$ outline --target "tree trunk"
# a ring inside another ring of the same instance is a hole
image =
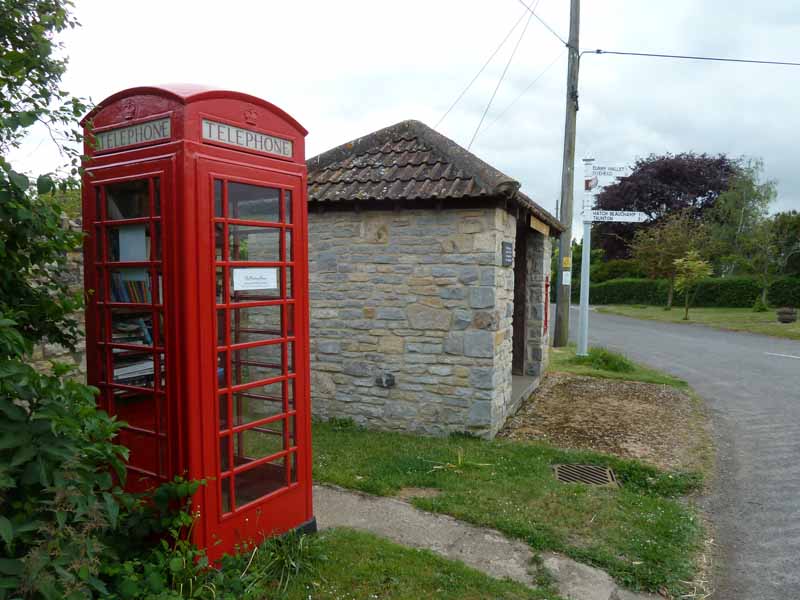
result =
[[[690,291],[688,287],[685,290],[685,313],[683,319],[684,320],[689,320],[689,317]]]
[[[767,305],[767,301],[768,287],[769,286],[765,285],[762,290],[762,301],[765,306]]]
[[[670,310],[672,309],[674,293],[674,277],[669,278],[668,292],[668,296],[667,301],[666,310]]]

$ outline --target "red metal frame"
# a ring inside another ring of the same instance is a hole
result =
[[[287,114],[267,102],[239,93],[176,86],[160,88],[135,88],[113,95],[86,117],[88,161],[83,190],[85,274],[88,381],[100,388],[99,406],[131,421],[120,437],[132,446],[127,488],[135,490],[147,489],[179,475],[208,481],[193,498],[200,519],[194,530],[195,541],[206,548],[211,558],[312,521],[306,173],[304,150],[305,129]],[[215,185],[221,185],[226,212],[230,183],[241,183],[278,190],[278,220],[271,222],[215,213]],[[204,118],[293,141],[291,160],[203,140],[200,128]],[[94,155],[90,127],[100,132],[166,117],[171,119],[171,139],[102,151]],[[278,269],[280,290],[270,299],[231,297],[231,269],[251,267]],[[142,215],[108,214],[108,195],[121,194],[118,183],[146,181],[147,202],[136,196]],[[229,253],[245,248],[238,235],[259,233],[268,239],[278,236],[278,254],[267,261],[237,260]],[[278,307],[281,327],[273,331],[243,323],[240,308]],[[234,375],[271,366],[263,359],[240,360],[243,351],[275,353],[278,371],[267,379],[233,382]],[[123,227],[147,241],[147,260],[122,261]],[[274,407],[264,415],[245,414],[244,402],[257,401]],[[246,442],[254,437],[281,441],[278,451]],[[216,270],[222,269],[224,297],[217,303]],[[218,357],[224,357],[225,380],[219,385]],[[218,316],[225,318],[224,339],[218,340]],[[222,486],[227,486],[227,506],[223,506]],[[123,408],[121,400],[127,397],[134,408]],[[223,234],[217,257],[217,230]],[[286,294],[289,272],[293,293]],[[224,413],[219,412],[220,398],[225,398]],[[239,490],[250,494],[236,501]],[[258,388],[276,383],[262,393]]]

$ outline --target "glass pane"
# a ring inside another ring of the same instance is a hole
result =
[[[231,512],[232,509],[230,499],[230,478],[223,478],[221,481],[221,505],[222,513],[226,513]]]
[[[219,419],[220,424],[219,428],[221,431],[229,428],[228,405],[228,398],[226,394],[220,394],[218,397]]]
[[[290,456],[291,462],[291,466],[290,481],[295,484],[298,480],[297,467],[297,455],[295,451]]]
[[[285,232],[285,250],[286,256],[285,260],[289,262],[293,260],[292,247],[292,231],[287,229]]]
[[[214,195],[215,217],[223,217],[223,184],[222,180],[214,180]]]
[[[102,235],[103,227],[98,226],[93,229],[94,233],[94,242],[95,262],[101,262],[105,260],[102,253]]]
[[[288,442],[287,447],[292,447],[296,445],[296,428],[295,417],[288,417],[287,421],[288,427]]]
[[[115,220],[145,217],[150,216],[148,179],[106,185],[106,200],[107,220]]]
[[[237,508],[282,488],[286,486],[286,478],[284,458],[282,457],[273,461],[236,474],[234,481]]]
[[[219,352],[217,359],[218,368],[217,366],[218,374],[218,387],[223,388],[227,387],[227,352]]]
[[[106,341],[106,311],[102,309],[98,309],[96,314],[97,336],[97,341]]]
[[[150,260],[150,232],[148,223],[133,225],[107,228],[108,242],[108,260],[112,262],[138,262]]]
[[[285,222],[290,223],[292,222],[292,192],[289,190],[284,190],[284,216]]]
[[[113,382],[120,384],[148,388],[152,388],[154,383],[154,363],[152,355],[148,352],[133,350],[114,349],[112,354],[113,374]]]
[[[152,302],[150,279],[147,269],[143,267],[133,267],[129,268],[121,268],[110,271],[111,297],[111,302],[136,303],[141,303],[148,304]]]
[[[115,413],[119,420],[123,421],[134,427],[150,431],[155,432],[157,427],[155,401],[153,395],[145,392],[136,392],[116,390],[114,401],[115,405]]]
[[[285,272],[286,270],[286,283],[284,295],[285,298],[293,298],[293,284],[292,277],[293,267],[286,267]]]
[[[294,342],[287,342],[287,369],[288,373],[293,373],[295,369],[294,368],[295,363],[294,356]]]
[[[221,261],[225,260],[224,249],[224,225],[221,223],[215,223],[215,258],[217,261]]]
[[[123,344],[132,344],[146,346],[152,346],[154,341],[153,322],[152,313],[133,309],[119,308],[112,308],[111,313],[112,335],[112,342]]]
[[[94,290],[98,302],[102,302],[105,301],[105,280],[104,282],[105,273],[103,269],[96,269],[96,289]]]
[[[234,421],[236,426],[245,425],[252,422],[283,413],[283,402],[282,398],[283,382],[279,382],[254,388],[233,394],[234,404]]]
[[[154,216],[160,216],[161,212],[161,195],[160,193],[161,189],[161,185],[160,178],[156,177],[153,182],[154,198]]]
[[[229,456],[230,440],[230,436],[224,436],[220,438],[220,470],[225,471],[229,470],[230,461]]]
[[[276,344],[245,349],[232,352],[232,379],[233,385],[237,385],[259,381],[277,377],[282,374],[281,361],[281,344]]]
[[[99,186],[95,188],[95,209],[94,220],[102,220],[102,200],[101,189]]]
[[[226,330],[226,309],[217,309],[217,346],[223,346],[227,345],[226,340],[225,334]]]
[[[280,420],[239,432],[234,435],[234,451],[236,467],[280,452],[284,449],[284,419]]]
[[[224,271],[223,267],[216,267],[216,302],[219,304],[225,303],[224,292]]]
[[[155,388],[159,391],[165,391],[167,384],[167,370],[164,355],[160,353],[157,360],[158,360],[157,364],[159,372],[158,379],[158,386]]]
[[[155,236],[154,241],[155,251],[154,260],[160,261],[162,258],[162,247],[161,224],[159,220],[153,224],[154,230],[154,234]]]
[[[230,182],[228,188],[228,218],[273,222],[279,222],[279,193],[278,189],[234,182]]]
[[[280,262],[280,229],[275,228],[234,225],[229,225],[230,260],[240,261]]]
[[[281,305],[237,308],[231,310],[231,344],[271,340],[282,337],[281,326]]]
[[[294,392],[295,384],[295,379],[290,379],[286,382],[287,390],[286,394],[287,396],[287,403],[288,411],[292,411],[295,410],[295,401],[294,403],[295,396]]]
[[[281,268],[276,267],[243,267],[230,269],[231,302],[242,302],[259,301],[279,299],[280,275]]]

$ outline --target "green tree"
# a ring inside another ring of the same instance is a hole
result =
[[[751,160],[743,165],[738,174],[732,179],[730,187],[718,197],[712,209],[708,212],[706,220],[710,233],[709,251],[717,273],[723,276],[735,275],[738,271],[753,272],[752,253],[756,243],[762,241],[766,236],[764,224],[768,218],[769,208],[776,196],[776,186],[774,181],[763,179],[763,162],[759,160]]]
[[[631,244],[631,254],[638,262],[642,270],[651,278],[657,279],[664,278],[669,282],[666,310],[672,309],[677,270],[676,260],[685,256],[688,252],[699,249],[707,235],[705,226],[693,218],[688,210],[684,210],[665,218],[655,226],[637,231]]]
[[[701,280],[710,276],[712,272],[712,268],[709,262],[703,260],[697,250],[690,250],[685,256],[674,261],[676,272],[675,286],[678,291],[684,293],[685,303],[685,312],[683,320],[688,320],[692,294]]]
[[[777,213],[772,217],[774,236],[778,247],[777,252],[781,262],[781,275],[800,277],[800,212],[793,210]]]

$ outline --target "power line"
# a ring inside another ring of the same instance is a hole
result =
[[[555,59],[544,68],[528,85],[521,93],[498,114],[483,130],[484,132],[490,128],[500,120],[524,95],[563,57],[566,52],[566,49],[557,55]]]
[[[531,9],[523,0],[518,0],[527,10],[531,12],[532,16],[534,17],[546,28],[566,46],[568,46],[568,42],[563,39],[559,34],[534,12],[535,8]]]
[[[459,102],[498,53],[505,44],[527,13],[523,12],[506,35],[501,42],[468,84],[459,95],[434,126],[436,130],[453,109]]]
[[[479,122],[467,147],[468,151],[470,149],[476,138],[486,116],[492,104],[498,90],[509,68],[511,63],[531,21],[531,17],[536,14],[531,10],[530,14],[516,43],[493,92],[484,110]],[[538,5],[541,0],[537,0],[534,9]],[[525,6],[530,10],[530,8],[526,4]]]
[[[701,56],[646,53],[632,52],[608,51],[600,49],[594,50],[585,50],[581,54],[603,54],[633,56],[680,59],[706,61],[728,62],[772,65],[793,66],[800,66],[800,62],[793,62],[729,58]]]

